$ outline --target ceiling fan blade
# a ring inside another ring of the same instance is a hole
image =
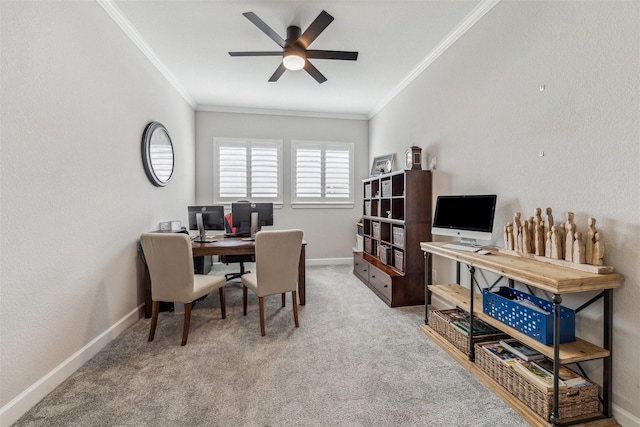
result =
[[[325,82],[328,79],[321,73],[320,73],[318,69],[314,66],[307,60],[305,62],[304,68],[317,82],[321,84]]]
[[[246,12],[242,14],[248,19],[262,31],[273,40],[281,47],[284,48],[285,46],[285,40],[272,29],[253,12]]]
[[[269,79],[268,81],[271,82],[276,82],[286,70],[285,66],[281,63],[280,65]]]
[[[334,19],[330,14],[323,10],[318,16],[304,32],[298,40],[305,48],[309,46],[320,34]]]
[[[250,51],[246,52],[228,52],[230,56],[236,57],[243,56],[282,56],[284,52],[280,51]]]
[[[358,52],[346,51],[340,51],[318,50],[306,50],[306,55],[308,58],[323,59],[349,60],[353,61],[357,60]]]

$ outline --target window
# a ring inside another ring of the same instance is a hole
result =
[[[255,140],[216,138],[214,142],[214,203],[229,203],[241,200],[249,200],[257,202],[263,202],[282,203],[282,141],[270,140]]]
[[[292,141],[292,204],[338,204],[353,205],[354,201],[353,180],[353,155],[354,147],[352,143],[341,143]]]

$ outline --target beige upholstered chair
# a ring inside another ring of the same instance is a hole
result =
[[[226,318],[226,313],[224,287],[226,283],[225,277],[219,276],[194,274],[192,246],[189,236],[182,233],[146,233],[141,236],[141,243],[145,259],[149,270],[151,282],[152,317],[149,341],[153,341],[157,322],[160,301],[184,304],[184,318],[183,333],[181,345],[185,345],[187,341],[191,314],[192,302],[206,295],[215,289],[219,289],[221,311],[222,319]]]
[[[259,298],[259,303],[261,335],[265,336],[264,297],[269,295],[282,294],[282,306],[285,307],[285,292],[292,292],[295,327],[299,326],[298,318],[297,291],[298,267],[303,237],[303,230],[280,230],[278,231],[261,231],[256,234],[255,242],[256,264],[256,271],[242,275],[243,291],[243,303],[244,315],[247,315],[247,288],[251,289]]]

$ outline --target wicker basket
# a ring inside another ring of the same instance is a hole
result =
[[[437,332],[458,349],[466,354],[469,352],[469,335],[466,333],[453,326],[443,317],[441,313],[455,312],[459,309],[453,309],[449,310],[432,310],[428,312],[428,317],[429,325]],[[492,341],[505,337],[506,335],[502,333],[495,333],[497,334],[485,335],[474,335],[473,343]]]
[[[553,391],[547,392],[530,383],[516,372],[509,366],[501,362],[489,354],[480,344],[475,344],[475,362],[478,367],[544,419],[548,420],[551,414],[553,403]],[[593,384],[577,388],[570,388],[559,393],[559,414],[561,418],[566,418],[595,413],[599,413],[598,385]]]

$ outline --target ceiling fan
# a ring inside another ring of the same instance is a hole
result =
[[[302,34],[300,27],[294,26],[288,26],[286,41],[280,36],[254,13],[250,11],[242,14],[280,46],[282,51],[274,51],[228,52],[232,56],[282,56],[282,62],[270,78],[268,82],[276,82],[286,70],[299,70],[303,68],[320,84],[328,79],[313,65],[309,61],[309,59],[357,60],[358,52],[345,51],[313,50],[307,49],[312,42],[319,36],[334,19],[330,14],[323,10]]]

